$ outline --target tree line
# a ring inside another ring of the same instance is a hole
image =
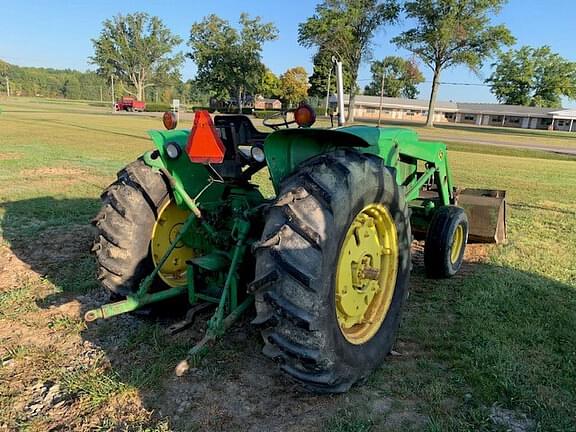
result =
[[[61,70],[49,68],[27,67],[22,67],[9,64],[0,60],[0,86],[5,92],[8,86],[12,95],[52,97],[59,97],[71,99],[99,100],[101,96],[101,89],[103,98],[109,94],[106,79],[94,72],[81,72],[74,70]]]
[[[349,94],[348,120],[353,120],[355,96],[363,90],[365,94],[412,98],[418,97],[418,85],[425,81],[417,62],[429,68],[433,75],[427,122],[431,125],[442,73],[449,68],[462,64],[477,74],[488,59],[496,58],[491,76],[485,81],[500,103],[558,107],[562,97],[576,98],[576,64],[561,57],[546,46],[540,48],[524,47],[515,50],[503,51],[516,40],[506,26],[491,24],[507,0],[323,0],[316,6],[314,14],[298,26],[298,43],[304,47],[314,49],[312,75],[308,77],[303,67],[294,67],[277,77],[264,65],[261,55],[264,44],[274,41],[279,34],[275,24],[242,13],[236,26],[215,15],[210,15],[191,25],[186,53],[174,52],[183,39],[170,31],[159,18],[143,13],[119,15],[104,21],[100,35],[92,40],[95,52],[89,61],[98,67],[96,72],[54,71],[47,69],[44,78],[50,91],[64,97],[80,96],[84,92],[97,99],[99,86],[114,77],[122,93],[131,93],[141,99],[160,94],[163,99],[175,93],[184,95],[190,100],[213,98],[236,100],[239,110],[246,99],[256,94],[283,99],[286,104],[293,104],[310,96],[323,97],[335,91],[333,59],[343,61],[345,92]],[[393,44],[410,52],[412,57],[408,59],[394,56],[373,60],[373,45],[379,31],[403,19],[411,26],[392,39]],[[181,82],[180,68],[186,57],[197,65],[196,79]],[[362,89],[358,85],[358,75],[361,64],[371,62],[371,82]],[[22,78],[27,92],[34,92],[34,75],[43,75],[37,71],[27,71],[29,76]],[[84,86],[80,79],[91,82]],[[51,75],[57,75],[63,79],[56,80]],[[176,88],[166,92],[166,86]]]

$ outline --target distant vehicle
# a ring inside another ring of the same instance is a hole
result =
[[[125,96],[116,102],[115,107],[115,111],[126,111],[130,112],[135,111],[144,112],[146,105],[144,101],[139,101],[132,97]]]

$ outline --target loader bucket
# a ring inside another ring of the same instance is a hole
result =
[[[458,196],[458,204],[466,211],[469,222],[469,243],[493,243],[500,244],[505,242],[507,237],[506,228],[506,191],[499,190],[477,189],[464,189]]]

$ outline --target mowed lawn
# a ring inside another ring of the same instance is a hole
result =
[[[185,383],[196,392],[213,392],[212,405],[193,400],[185,408],[174,389],[173,367],[191,345],[186,336],[170,339],[163,332],[168,322],[129,316],[86,327],[81,312],[107,299],[96,283],[90,249],[91,234],[88,221],[98,212],[100,191],[115,179],[115,172],[151,147],[145,130],[162,127],[159,117],[111,115],[106,110],[84,104],[41,103],[15,100],[0,102],[0,410],[0,430],[188,430],[321,430],[334,431],[427,430],[431,431],[490,430],[576,431],[576,174],[576,159],[537,152],[488,147],[457,145],[449,156],[458,186],[507,189],[509,244],[476,249],[478,263],[468,263],[464,273],[449,281],[425,280],[421,265],[415,265],[411,292],[394,355],[367,381],[344,396],[313,397],[294,389],[275,375],[271,379],[278,392],[269,394],[252,382],[241,382],[246,370],[259,377],[275,365],[259,357],[259,338],[246,322],[234,330],[248,335],[218,345],[206,360],[197,365],[197,375]],[[221,383],[241,386],[242,391],[227,394]],[[246,402],[244,408],[234,408],[236,397]],[[538,140],[565,140],[542,134]],[[498,140],[508,139],[500,130]]]

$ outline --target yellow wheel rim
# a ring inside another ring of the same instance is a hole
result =
[[[378,331],[389,309],[395,289],[398,267],[398,242],[396,226],[387,208],[381,204],[371,204],[363,209],[354,219],[346,234],[339,256],[336,277],[335,299],[337,320],[342,333],[348,342],[359,345],[369,341]]]
[[[160,209],[158,213],[158,217],[153,229],[151,241],[151,252],[154,265],[156,266],[170,246],[171,242],[176,238],[189,213],[179,208],[173,200],[168,200]],[[195,256],[193,250],[181,242],[176,246],[159,272],[160,278],[171,287],[182,286],[186,284],[186,261]]]
[[[451,247],[450,254],[450,259],[452,264],[455,264],[459,258],[464,242],[464,231],[462,225],[458,225],[456,229]]]

